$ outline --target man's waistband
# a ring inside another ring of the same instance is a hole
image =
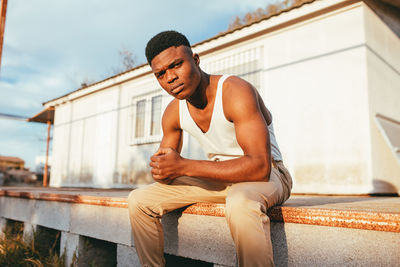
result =
[[[278,168],[277,164],[278,165],[283,165],[283,161],[281,160],[274,160],[272,157],[271,164],[272,168]]]

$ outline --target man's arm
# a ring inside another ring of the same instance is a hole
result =
[[[182,131],[180,127],[179,118],[179,101],[175,99],[171,101],[164,112],[162,119],[163,138],[160,144],[160,148],[171,148],[175,150],[180,154],[182,147]]]
[[[190,160],[181,157],[174,148],[167,148],[163,145],[159,151],[159,155],[154,155],[151,159],[152,172],[155,179],[166,179],[172,177],[185,176],[200,177],[225,182],[262,181],[268,181],[271,168],[269,134],[266,122],[260,108],[257,93],[251,85],[245,81],[237,77],[230,77],[225,81],[223,95],[224,111],[226,118],[234,123],[237,140],[243,151],[244,155],[236,159],[218,162],[198,160]]]
[[[160,156],[164,154],[164,150],[167,148],[171,149],[177,153],[180,153],[182,148],[182,142],[183,140],[182,135],[182,131],[180,127],[179,118],[179,102],[175,99],[170,102],[163,114],[162,121],[163,136],[160,145],[159,149],[157,151],[153,156]],[[169,183],[173,179],[180,175],[170,175],[170,177],[164,177],[162,178],[154,176],[154,169],[152,169],[153,178],[157,181],[163,183]]]

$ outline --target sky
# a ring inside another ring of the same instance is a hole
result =
[[[32,117],[43,109],[42,103],[66,94],[80,88],[80,84],[86,80],[94,82],[102,80],[113,75],[113,71],[122,65],[119,50],[124,49],[132,51],[138,64],[145,63],[144,49],[148,40],[160,31],[173,29],[184,33],[192,44],[205,40],[227,29],[229,24],[237,15],[242,17],[246,12],[253,11],[259,7],[264,8],[270,3],[277,2],[273,0],[209,0],[196,1],[174,0],[150,0],[146,1],[132,0],[84,0],[37,0],[33,1],[19,0],[9,0],[8,2],[0,78],[0,113],[9,114],[26,117]],[[0,117],[0,155],[20,157],[31,170],[35,170],[35,157],[45,155],[46,147],[47,126],[45,124],[6,119]]]

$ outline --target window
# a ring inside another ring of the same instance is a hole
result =
[[[262,61],[262,51],[261,47],[257,47],[246,50],[240,52],[232,55],[227,56],[205,64],[203,68],[206,72],[214,74],[229,74],[236,75],[246,80],[252,84],[256,88],[260,90],[261,83]]]
[[[152,103],[151,122],[151,130],[150,135],[155,136],[153,135],[158,135],[160,134],[161,124],[161,104],[162,96],[155,96],[157,97],[152,97]]]
[[[145,118],[145,114],[146,100],[141,100],[136,103],[136,115],[135,134],[135,138],[145,137],[144,136],[144,132]]]
[[[131,129],[130,140],[131,144],[139,144],[159,142],[161,139],[161,123],[162,109],[163,97],[158,90],[157,93],[152,93],[132,98],[132,110]]]

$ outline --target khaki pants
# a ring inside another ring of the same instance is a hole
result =
[[[215,182],[189,177],[180,177],[174,180],[172,184],[154,183],[142,188],[133,190],[128,197],[129,214],[137,252],[143,266],[165,266],[163,229],[160,220],[161,216],[176,209],[200,202],[219,203],[226,203],[226,217],[236,248],[239,266],[252,267],[261,266],[259,267],[273,266],[273,254],[270,236],[270,221],[266,213],[267,209],[275,205],[281,204],[289,198],[292,185],[291,177],[282,162],[276,162],[275,167],[271,168],[270,182],[244,182],[232,184]]]

